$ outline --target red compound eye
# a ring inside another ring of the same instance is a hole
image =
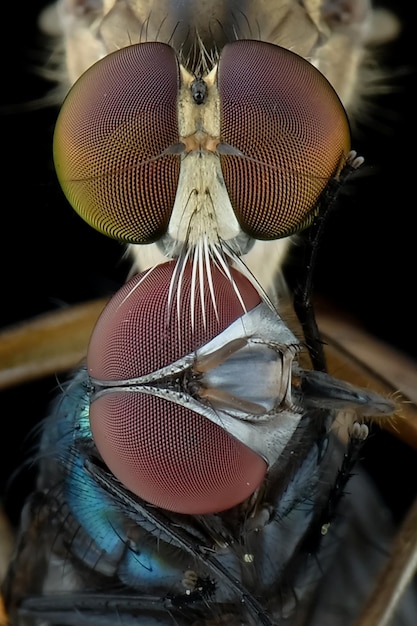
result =
[[[96,445],[108,467],[125,486],[138,496],[159,507],[186,514],[203,514],[217,512],[233,507],[251,495],[266,476],[266,464],[262,458],[208,419],[180,404],[141,392],[115,391],[98,397],[91,403],[90,414],[91,428]],[[124,380],[148,374],[190,353],[211,340],[245,312],[229,279],[216,266],[211,268],[218,313],[217,320],[208,282],[204,277],[204,308],[201,302],[200,285],[193,295],[191,266],[186,265],[180,292],[180,318],[177,314],[176,296],[168,319],[167,312],[169,287],[175,266],[174,261],[159,266],[147,275],[141,274],[130,280],[112,299],[98,321],[90,342],[87,361],[90,376],[105,381]],[[248,311],[261,302],[257,291],[240,273],[232,270],[233,278]],[[194,313],[190,306],[194,297]]]
[[[338,97],[328,81],[309,62],[288,50],[275,45],[258,41],[238,41],[224,46],[220,56],[218,75],[218,86],[220,98],[221,141],[235,148],[241,155],[225,154],[221,156],[222,171],[231,203],[243,230],[256,239],[274,239],[287,236],[306,227],[311,220],[320,195],[332,177],[338,174],[350,149],[350,132],[346,114]]]

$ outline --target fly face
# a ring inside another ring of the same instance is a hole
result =
[[[319,199],[331,179],[337,178],[347,163],[350,147],[349,127],[344,109],[332,87],[311,64],[286,49],[264,42],[244,40],[226,44],[213,68],[197,78],[182,65],[171,47],[157,42],[133,45],[111,54],[88,70],[75,84],[66,99],[57,122],[54,139],[54,154],[58,178],[67,197],[75,209],[90,225],[118,240],[135,244],[149,244],[155,241],[164,256],[214,255],[225,252],[236,257],[249,252],[244,261],[253,272],[252,257],[257,259],[257,248],[250,254],[255,240],[273,241],[285,238],[310,224],[317,211]]]
[[[259,179],[262,188],[264,178],[271,179],[271,168],[280,168],[280,177],[287,175],[299,186],[293,174],[300,161],[271,162],[272,152],[266,164],[264,153],[278,130],[269,110],[264,120],[250,90],[265,89],[273,82],[273,92],[286,93],[289,101],[296,80],[297,68],[288,66],[288,84],[284,77],[268,76],[268,70],[281,60],[256,51],[255,41],[274,44],[305,59],[326,77],[349,113],[354,114],[360,106],[362,67],[367,54],[367,44],[377,42],[382,33],[388,33],[396,27],[370,7],[367,1],[342,6],[337,3],[304,2],[302,6],[292,0],[256,3],[251,2],[217,1],[200,6],[193,2],[139,1],[77,4],[77,11],[67,0],[61,0],[48,14],[48,23],[53,33],[59,32],[64,42],[67,90],[97,61],[114,52],[142,42],[161,42],[171,46],[184,70],[178,79],[172,66],[169,80],[181,83],[184,96],[181,103],[185,108],[182,116],[175,113],[177,94],[174,84],[171,96],[171,121],[158,119],[156,127],[162,123],[173,131],[173,138],[164,137],[172,152],[180,130],[184,136],[196,137],[196,117],[207,122],[207,115],[195,114],[198,109],[187,87],[197,78],[207,77],[211,93],[201,110],[210,114],[209,128],[200,128],[206,135],[213,162],[219,140],[221,127],[241,139],[247,134],[249,139],[258,133],[263,122],[268,123],[260,137],[267,133],[263,146],[251,146],[255,153],[244,165],[238,146],[234,146],[234,154],[223,154],[222,163],[237,161],[243,166],[240,180],[234,176],[234,184],[238,186],[262,158],[265,168]],[[287,252],[290,241],[286,236],[274,239],[264,234],[251,251],[247,235],[237,242],[241,252],[246,252],[245,263],[268,292],[275,292],[279,281],[278,270]],[[220,109],[223,101],[228,106],[234,74],[240,83],[236,95],[244,107],[257,106],[257,127],[245,128],[240,111],[233,120],[224,118]],[[130,246],[130,254],[137,272],[166,259],[155,243],[144,246]],[[167,79],[168,67],[161,68],[163,60],[155,55],[149,67],[147,80],[154,85],[141,102],[145,105],[151,94],[161,99],[163,78]],[[171,178],[176,176],[172,170],[168,178],[172,184],[168,194],[170,207],[165,206],[164,219],[159,221],[159,238],[172,209],[173,195],[185,194],[177,208],[181,213],[188,198],[186,186],[178,189]],[[247,65],[239,62],[237,48],[232,46],[226,60],[218,64],[219,56],[225,45],[244,39],[253,41],[247,52]],[[236,231],[236,219],[229,210],[229,199],[217,182],[211,180],[210,189],[213,195],[217,189],[224,208],[225,220]],[[316,91],[316,112],[326,105],[326,95]],[[217,75],[223,63],[226,67],[223,76],[223,87],[216,89]],[[130,69],[119,67],[128,82],[136,81]],[[206,185],[200,180],[194,190],[201,186],[200,199],[205,196]],[[181,170],[184,174],[192,158],[183,159]],[[325,185],[322,170],[313,184]],[[181,124],[185,129],[172,128],[173,118]],[[213,166],[210,178],[217,175],[218,167]],[[156,145],[152,146],[151,158],[156,156]],[[173,252],[165,243],[163,252]],[[286,113],[289,120],[293,112],[288,108]],[[305,146],[313,160],[312,148]],[[202,230],[210,226],[205,219]]]
[[[273,288],[279,253],[275,251],[265,278],[249,257],[264,239],[277,251],[276,241],[308,226],[319,212],[328,188],[351,164],[348,122],[340,101],[326,79],[303,57],[314,53],[318,65],[325,46],[318,37],[322,17],[307,14],[297,5],[280,3],[278,24],[302,15],[305,29],[295,54],[272,40],[267,18],[256,8],[259,37],[242,37],[254,10],[250,2],[244,9],[215,3],[201,11],[189,3],[190,18],[182,3],[159,4],[150,11],[146,3],[115,3],[87,31],[97,55],[106,57],[81,75],[66,99],[55,129],[54,152],[58,176],[69,201],[88,223],[104,233],[135,246],[136,267],[145,268],[118,292],[103,312],[91,338],[86,364],[67,386],[45,426],[40,452],[38,488],[26,507],[15,558],[5,589],[10,615],[16,624],[66,624],[257,625],[322,623],[330,615],[319,580],[335,558],[336,538],[345,525],[334,513],[368,430],[356,422],[345,450],[331,433],[339,410],[353,410],[359,418],[391,414],[396,408],[389,401],[302,366],[302,343],[278,314],[265,290],[275,299]],[[140,246],[157,245],[161,257],[145,257]],[[109,51],[109,34],[118,23],[112,45],[121,50]],[[347,601],[348,621],[356,610]],[[140,44],[131,39],[132,28],[139,34]],[[155,264],[167,255],[175,261]]]

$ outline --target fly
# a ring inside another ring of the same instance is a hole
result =
[[[333,38],[326,33],[323,15],[294,3],[279,3],[266,11],[252,3],[175,4],[162,2],[113,4],[107,8],[84,6],[88,26],[86,55],[78,55],[73,38],[78,18],[64,19],[70,88],[57,119],[53,150],[58,179],[71,206],[90,226],[128,246],[133,260],[132,276],[107,304],[94,329],[84,364],[64,388],[44,426],[38,457],[39,476],[36,491],[25,506],[15,553],[3,591],[11,624],[136,624],[170,626],[259,625],[335,623],[323,582],[339,557],[339,542],[354,514],[343,498],[372,419],[389,419],[398,408],[393,401],[329,376],[311,304],[313,267],[322,227],[345,181],[363,162],[351,149],[347,110],[352,103],[351,83],[321,72],[323,51],[331,55]],[[310,237],[295,308],[300,320],[289,323],[279,309],[285,295],[279,264],[294,234],[307,230]],[[294,19],[302,22],[302,35],[286,48],[282,25]],[[338,615],[346,625],[355,617],[357,607],[338,593]],[[341,411],[355,415],[345,443],[336,436]],[[372,545],[362,546],[372,572],[378,561]],[[71,14],[71,3],[58,4]],[[269,28],[272,15],[279,29]]]

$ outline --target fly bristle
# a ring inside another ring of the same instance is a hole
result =
[[[219,320],[219,305],[216,294],[213,273],[214,268],[221,272],[228,280],[244,312],[246,312],[246,305],[232,272],[231,268],[235,258],[235,254],[229,250],[220,242],[214,244],[210,242],[208,238],[203,236],[191,247],[187,241],[176,261],[169,286],[167,300],[167,324],[171,318],[175,301],[176,315],[179,328],[184,309],[183,291],[184,277],[188,269],[191,281],[189,303],[191,333],[196,328],[197,320],[200,316],[205,329],[208,323],[207,293],[217,320]],[[260,287],[251,276],[251,281],[259,292]],[[240,267],[245,268],[243,261],[239,260]]]

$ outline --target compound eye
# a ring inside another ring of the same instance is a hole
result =
[[[137,386],[131,385],[102,395],[92,400],[90,408],[90,424],[95,443],[104,461],[116,477],[131,491],[148,502],[165,509],[187,514],[205,514],[229,509],[249,497],[265,478],[267,468],[265,460],[209,419],[191,409],[186,402],[178,403],[168,394],[153,395],[139,391]],[[87,362],[90,375],[103,381],[120,381],[150,374],[192,352],[212,339],[243,314],[244,310],[229,279],[216,266],[212,267],[212,279],[218,310],[214,308],[207,277],[204,278],[204,293],[199,290],[193,295],[192,267],[188,264],[184,267],[180,299],[180,314],[175,305],[171,316],[167,316],[168,293],[176,263],[158,265],[154,270],[134,277],[113,297],[99,319],[90,340]],[[233,279],[248,311],[261,302],[258,293],[245,277],[232,269]],[[190,329],[190,318],[194,317],[194,330]]]
[[[307,61],[292,52],[272,44],[255,41],[243,40],[225,46],[220,57],[218,73],[218,86],[220,98],[221,141],[235,150],[225,150],[221,157],[223,175],[232,205],[243,230],[256,239],[274,239],[286,236],[307,226],[311,220],[320,195],[332,177],[338,174],[350,149],[350,133],[347,118],[341,102],[328,81]]]
[[[166,231],[177,188],[180,164],[179,156],[173,153],[178,142],[177,101],[179,85],[179,70],[174,51],[169,46],[159,43],[144,43],[124,48],[105,57],[89,69],[74,85],[64,102],[57,121],[54,136],[54,159],[58,179],[68,200],[78,214],[89,224],[99,231],[120,241],[135,243],[149,243],[156,240]]]

